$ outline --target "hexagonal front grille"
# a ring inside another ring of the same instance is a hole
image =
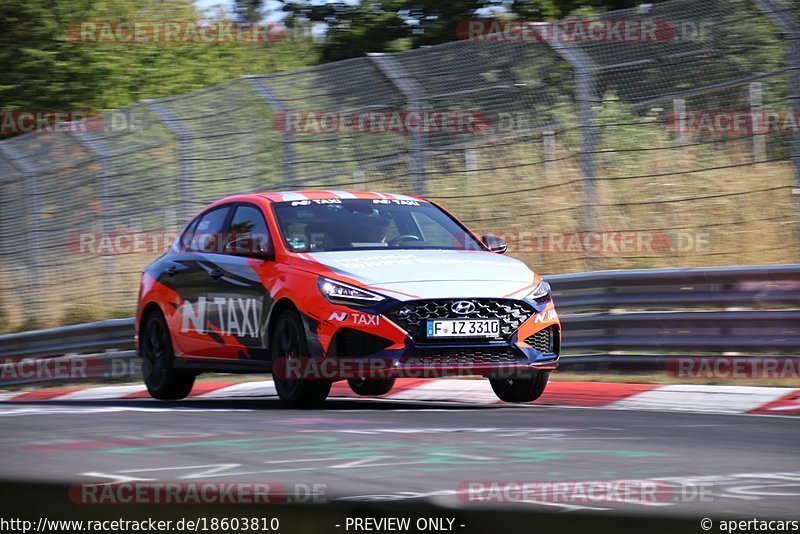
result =
[[[533,334],[524,340],[527,344],[531,346],[541,353],[551,353],[555,352],[555,335],[556,337],[555,327],[549,327]]]
[[[471,349],[462,348],[428,349],[415,349],[401,360],[402,364],[427,366],[432,365],[469,365],[515,363],[520,361],[520,357],[512,347],[492,347]]]
[[[533,309],[521,301],[508,299],[435,299],[404,302],[386,313],[387,317],[409,333],[416,341],[435,341],[426,338],[426,321],[433,319],[500,319],[501,336],[497,339],[508,339],[533,313]],[[474,309],[466,313],[459,314],[454,312],[451,307],[457,301],[467,301],[475,304]]]

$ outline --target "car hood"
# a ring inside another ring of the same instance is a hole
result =
[[[385,251],[380,250],[365,251],[345,251],[310,253],[303,256],[325,266],[336,274],[358,281],[394,298],[405,300],[417,298],[522,298],[533,286],[535,274],[523,263],[515,259],[484,251],[416,250]]]

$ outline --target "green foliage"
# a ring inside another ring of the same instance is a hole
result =
[[[605,10],[636,7],[638,0],[517,0],[510,2],[499,0],[363,0],[354,3],[334,2],[319,2],[312,0],[281,0],[287,17],[285,22],[290,26],[312,22],[326,25],[325,40],[320,48],[323,61],[332,61],[362,56],[369,52],[390,52],[456,41],[458,24],[468,20],[494,18],[534,20],[546,20],[597,13]]]
[[[82,21],[197,21],[200,15],[189,0],[158,2],[135,0],[116,0],[110,3],[91,0],[5,0],[0,6],[0,62],[4,67],[3,78],[0,82],[0,109],[6,111],[15,109],[100,111],[122,107],[139,99],[163,97],[192,91],[242,75],[296,69],[316,63],[317,55],[310,40],[285,39],[267,44],[233,43],[182,43],[178,44],[94,43],[81,42],[69,33]]]

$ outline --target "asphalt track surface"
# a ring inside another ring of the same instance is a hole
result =
[[[194,399],[169,404],[148,399],[0,404],[0,475],[3,479],[67,483],[136,480],[198,482],[278,482],[290,490],[298,484],[319,489],[317,500],[330,502],[425,501],[449,507],[486,506],[470,501],[464,489],[469,482],[556,482],[640,480],[664,482],[673,488],[649,502],[517,502],[504,505],[539,511],[653,514],[688,517],[747,517],[800,518],[800,420],[786,417],[611,410],[607,409],[492,405],[465,406],[440,403],[404,403],[365,399],[331,399],[322,410],[288,410],[274,398]]]

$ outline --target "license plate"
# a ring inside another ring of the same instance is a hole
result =
[[[500,321],[495,319],[455,320],[446,319],[448,320],[427,320],[427,338],[454,337],[479,337],[494,338],[500,336]]]

